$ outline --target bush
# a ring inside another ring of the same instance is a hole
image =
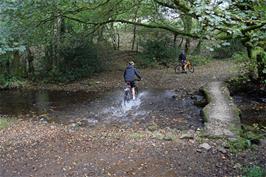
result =
[[[11,122],[11,120],[9,120],[6,118],[0,116],[0,129],[2,129],[8,127]]]
[[[233,152],[237,152],[242,151],[246,149],[251,148],[253,144],[259,144],[261,139],[265,138],[265,136],[263,132],[265,131],[265,129],[264,127],[260,127],[256,124],[252,125],[254,126],[243,126],[242,129],[238,132],[238,136],[235,140],[231,141],[229,141],[229,146],[231,151]]]
[[[187,59],[191,61],[194,66],[199,65],[203,65],[208,63],[212,60],[209,58],[204,56],[196,55],[189,55],[191,56],[187,56]]]
[[[53,81],[58,82],[66,82],[76,80],[82,78],[87,77],[95,73],[101,72],[103,69],[103,62],[100,60],[98,51],[97,46],[92,43],[89,39],[78,36],[72,35],[74,36],[65,36],[60,47],[60,57],[61,59],[59,63],[56,67],[49,68],[51,65],[51,60],[48,55],[44,58],[43,58],[39,64],[39,68],[36,72],[37,78],[42,79],[49,82]],[[47,54],[51,53],[49,47]]]
[[[214,48],[214,58],[222,59],[224,58],[228,58],[232,57],[234,53],[238,52],[242,52],[246,49],[245,48],[242,44],[240,40],[235,39],[231,39],[233,40],[227,41],[231,44],[230,45],[222,46]]]
[[[157,64],[166,66],[175,61],[176,55],[176,49],[170,45],[170,43],[169,39],[164,39],[148,40],[144,42],[140,45],[143,47],[143,51],[141,54],[137,55],[137,59],[136,59],[140,66],[144,68],[153,66],[157,65]]]
[[[14,76],[5,74],[0,74],[0,87],[1,89],[12,88],[17,88],[23,85],[23,82],[19,79]]]
[[[264,177],[266,176],[266,172],[265,169],[264,169],[259,166],[253,165],[253,166],[245,168],[244,167],[243,173],[244,171],[244,176],[242,177]]]
[[[72,46],[68,45],[63,47],[61,50],[61,55],[63,59],[60,64],[58,68],[59,74],[63,80],[63,81],[72,80],[88,76],[94,73],[102,71],[102,66],[100,60],[98,59],[97,50],[95,46],[93,44],[89,43],[76,43],[76,45]]]
[[[155,59],[150,57],[148,54],[143,53],[139,53],[138,55],[137,53],[136,60],[135,58],[137,65],[138,63],[138,67],[141,68],[155,67],[156,63]]]
[[[249,60],[247,54],[243,52],[237,52],[232,55],[232,59],[237,62],[247,62]]]

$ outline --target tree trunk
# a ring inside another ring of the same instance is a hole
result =
[[[54,69],[58,67],[60,63],[60,47],[61,35],[62,25],[63,21],[62,23],[62,18],[59,14],[59,12],[56,12],[55,14],[55,18],[56,17],[54,21],[53,32],[52,50],[53,62],[53,67]]]
[[[29,47],[27,49],[28,54],[27,58],[28,64],[28,74],[30,77],[34,75],[34,69],[33,62],[34,58],[31,51]]]
[[[134,24],[133,31],[133,36],[131,50],[133,51],[135,46],[136,34],[136,30],[137,26],[135,25]]]
[[[14,51],[13,54],[12,69],[13,72],[11,73],[14,74],[16,76],[21,76],[22,74],[20,66],[20,56],[19,51]]]
[[[177,35],[178,34],[174,34],[174,38],[173,45],[175,49],[176,47]]]
[[[7,60],[6,64],[5,68],[6,66],[6,74],[9,75],[11,74],[10,61],[11,60]]]
[[[194,51],[193,50],[193,54],[199,54],[201,51],[201,45],[202,41],[200,40],[199,40],[197,45]]]
[[[263,72],[266,67],[264,62],[263,61],[263,55],[264,54],[260,53],[256,56],[257,67],[258,73],[258,77],[260,81],[265,81],[266,79],[266,73]]]
[[[251,59],[252,57],[252,48],[248,46],[246,46],[247,50],[248,57]]]
[[[119,48],[119,44],[118,40],[119,40],[118,34],[115,29],[113,25],[113,23],[111,23],[110,26],[110,32],[112,33],[110,33],[112,40],[113,49],[116,50],[120,49]]]
[[[187,56],[190,52],[190,39],[188,38],[186,38],[185,48],[185,52]]]
[[[186,15],[181,18],[183,22],[184,26],[184,32],[189,33],[191,32],[192,26],[192,17]],[[190,38],[186,38],[185,49],[186,54],[188,55],[190,51]]]
[[[117,48],[119,51],[120,47],[120,36],[118,31],[117,33]]]
[[[181,48],[183,43],[183,38],[181,38],[181,41],[179,45],[178,44],[178,48]]]
[[[136,39],[136,37],[137,25],[134,25],[133,30],[133,36],[131,50],[133,51],[135,47]],[[138,3],[136,9],[135,10],[134,19],[135,23],[137,20],[138,12],[140,4],[140,1],[136,2]]]

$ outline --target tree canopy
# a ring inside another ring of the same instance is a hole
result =
[[[25,50],[27,46],[39,46],[37,45],[50,46],[52,49],[52,55],[55,61],[59,59],[58,51],[63,40],[67,36],[81,35],[86,36],[91,36],[92,40],[100,40],[107,35],[106,31],[115,34],[114,27],[120,27],[124,24],[129,24],[133,26],[139,26],[152,29],[159,29],[167,31],[176,36],[184,37],[189,48],[190,39],[205,40],[220,40],[222,45],[228,45],[227,40],[235,39],[239,39],[247,49],[250,57],[253,57],[253,51],[261,51],[261,55],[265,55],[266,27],[266,4],[265,0],[198,0],[69,0],[49,0],[45,1],[37,0],[3,0],[0,7],[1,29],[0,54],[14,50]]]

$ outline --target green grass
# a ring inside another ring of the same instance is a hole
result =
[[[0,116],[0,129],[2,129],[8,127],[11,121],[5,118],[1,118]]]
[[[131,134],[130,133],[129,137],[135,140],[141,140],[145,138],[145,136],[144,132],[135,132]]]
[[[231,151],[236,153],[253,147],[253,144],[256,144],[257,141],[257,144],[260,140],[265,138],[265,127],[261,126],[258,125],[258,124],[254,124],[251,126],[247,126],[249,125],[242,126],[242,128],[237,130],[237,129],[234,130],[238,135],[235,140],[231,141],[228,141],[228,144]]]
[[[243,169],[244,174],[243,177],[265,177],[266,175],[266,170],[259,166],[254,165],[250,167],[248,167]]]

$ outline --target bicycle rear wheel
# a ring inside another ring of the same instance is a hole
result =
[[[182,71],[182,67],[181,64],[177,64],[175,67],[175,73],[178,73],[176,74],[181,73],[182,73],[183,69]]]
[[[187,68],[188,68],[188,69],[192,74],[194,72],[194,68],[192,64],[189,64]]]

